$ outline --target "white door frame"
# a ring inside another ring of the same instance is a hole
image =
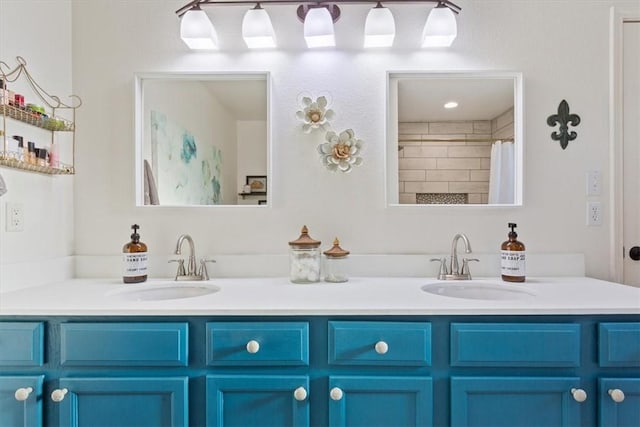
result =
[[[610,202],[611,209],[610,222],[610,280],[622,283],[623,279],[623,214],[623,101],[622,93],[623,75],[622,55],[623,51],[623,23],[630,21],[640,21],[640,7],[618,7],[612,6],[610,10],[610,22],[609,87],[610,91],[609,102],[609,118],[610,128],[609,132],[610,148],[610,177],[611,181]]]

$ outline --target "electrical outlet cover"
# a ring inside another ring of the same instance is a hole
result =
[[[587,203],[587,226],[601,226],[603,222],[602,217],[602,206],[601,202],[592,201]]]
[[[19,203],[10,203],[8,202],[6,206],[6,228],[7,232],[22,232],[24,229],[24,209],[23,204]]]

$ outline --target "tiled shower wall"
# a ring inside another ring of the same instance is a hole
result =
[[[488,200],[491,141],[497,139],[509,140],[513,138],[513,110],[510,109],[492,120],[476,121],[462,121],[407,123],[399,123],[399,203],[404,204],[417,204],[417,194],[427,194],[436,193],[435,198],[442,199],[442,203],[455,203],[445,194],[465,194],[467,204],[486,204]],[[430,196],[419,196],[421,200]]]

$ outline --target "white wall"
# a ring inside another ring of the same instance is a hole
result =
[[[410,253],[427,254],[447,251],[454,233],[467,232],[476,252],[496,252],[507,234],[507,222],[518,222],[520,235],[530,252],[581,252],[586,255],[587,275],[608,278],[608,227],[585,227],[585,172],[600,169],[604,180],[602,200],[605,213],[609,208],[608,81],[609,8],[613,5],[636,6],[638,1],[556,1],[460,0],[459,35],[452,48],[445,50],[420,50],[417,43],[429,8],[418,5],[393,7],[398,30],[395,49],[368,51],[360,49],[367,6],[346,5],[336,26],[337,48],[310,52],[304,46],[301,23],[295,18],[295,6],[268,7],[282,48],[267,52],[249,52],[241,41],[240,26],[245,7],[207,8],[220,37],[222,50],[212,53],[190,52],[179,38],[179,21],[174,13],[185,1],[73,1],[73,88],[85,101],[78,115],[78,155],[75,185],[75,250],[78,255],[117,254],[128,239],[130,223],[142,224],[141,237],[153,254],[169,255],[179,233],[193,234],[199,254],[240,253],[285,254],[288,241],[297,237],[301,226],[307,224],[313,237],[322,240],[325,248],[336,235],[353,254]],[[470,209],[414,208],[386,208],[385,203],[385,77],[387,70],[511,70],[523,72],[525,101],[525,183],[523,207]],[[272,159],[270,208],[138,208],[134,207],[133,138],[133,74],[142,71],[232,71],[237,70],[271,71],[272,80]],[[327,172],[321,165],[315,146],[323,140],[320,134],[304,135],[295,116],[301,93],[329,94],[336,114],[333,125],[338,132],[351,127],[364,142],[364,165],[347,175]],[[576,140],[564,151],[550,139],[546,118],[554,113],[563,98],[582,119]],[[18,39],[3,27],[4,47]]]
[[[40,266],[41,274],[54,281],[60,271],[53,272],[48,269],[48,260],[73,254],[74,242],[74,219],[73,176],[51,176],[25,172],[0,166],[0,172],[7,185],[8,193],[0,198],[0,291],[5,290],[10,277],[17,272],[19,279],[33,279],[33,274],[20,263],[31,261]],[[16,55],[26,59],[28,70],[40,86],[50,94],[59,96],[63,102],[69,102],[68,95],[74,93],[72,88],[71,19],[71,3],[67,0],[0,0],[0,59],[13,69],[17,64]],[[28,126],[19,126],[15,122],[7,120],[7,135],[20,134],[36,142],[37,147],[50,144],[50,134]],[[6,206],[9,202],[22,204],[24,209],[24,232],[6,232],[5,222]],[[23,78],[14,83],[8,82],[10,88],[25,95],[26,102],[41,104]],[[63,136],[61,144],[69,144],[70,140]],[[68,146],[62,148],[61,153],[66,151]],[[71,161],[68,157],[61,160]]]

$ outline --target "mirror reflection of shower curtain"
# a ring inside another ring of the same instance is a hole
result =
[[[491,154],[490,175],[488,204],[510,204],[514,203],[514,196],[515,156],[514,142],[510,141],[497,141],[493,143]]]

